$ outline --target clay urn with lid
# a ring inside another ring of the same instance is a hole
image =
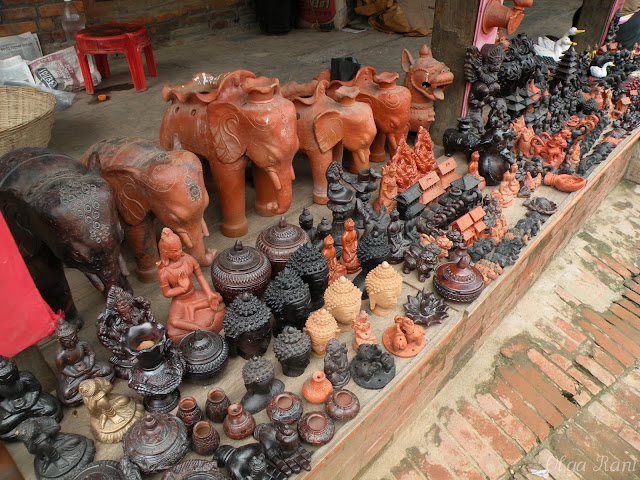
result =
[[[350,330],[355,319],[361,309],[362,297],[362,291],[347,278],[343,276],[340,277],[327,288],[324,296],[326,309],[335,319],[338,323],[341,331],[345,332]]]
[[[338,324],[335,319],[327,310],[323,308],[312,313],[307,320],[304,330],[311,338],[312,354],[314,357],[323,358],[326,352],[326,346],[329,341],[334,338],[338,338],[340,331]]]
[[[333,390],[333,386],[326,376],[324,372],[318,370],[312,374],[311,378],[307,379],[302,386],[302,392],[305,399],[311,403],[315,403],[318,404],[323,403],[328,394]]]
[[[211,267],[211,276],[214,287],[222,296],[227,306],[240,294],[247,292],[259,297],[263,294],[271,276],[271,264],[265,255],[252,247],[244,246],[241,241],[237,240],[234,246],[220,253],[215,257]]]
[[[305,322],[311,311],[311,297],[309,287],[294,270],[287,267],[279,273],[273,281],[269,284],[265,293],[265,302],[273,314],[274,318],[273,331],[276,337],[279,335],[285,326],[292,326],[301,330]]]
[[[227,415],[223,423],[223,429],[227,437],[236,440],[240,440],[248,437],[252,434],[256,424],[253,416],[242,408],[242,405],[236,403],[229,405]]]
[[[297,422],[303,412],[303,404],[300,397],[290,392],[282,392],[273,396],[269,401],[267,408],[267,414],[270,420],[277,423],[291,424]]]
[[[324,304],[324,300],[323,296],[329,281],[329,266],[327,258],[313,246],[312,242],[308,242],[299,247],[289,259],[287,266],[294,270],[309,287],[311,298],[311,311],[321,308]]]
[[[243,358],[248,359],[255,355],[264,355],[268,348],[271,338],[270,310],[252,294],[245,292],[236,298],[226,310],[223,321],[225,336],[229,349],[229,356],[234,357],[239,355]]]
[[[484,279],[480,271],[470,264],[470,258],[465,249],[460,248],[456,255],[459,259],[455,262],[447,262],[439,266],[433,280],[435,291],[448,300],[459,302],[472,302],[479,296],[484,288]]]
[[[266,408],[269,401],[274,395],[284,390],[284,383],[280,380],[275,378],[275,370],[273,364],[268,360],[262,357],[254,356],[242,367],[242,377],[247,391],[241,400],[241,404],[246,411],[253,414],[257,413]]]
[[[302,375],[309,363],[312,349],[311,340],[309,335],[291,326],[287,326],[274,341],[273,346],[274,353],[278,361],[281,365],[283,374],[290,377],[296,377]]]
[[[179,419],[172,415],[160,413],[150,413],[138,420],[126,433],[123,439],[123,445],[124,453],[133,463],[137,465],[142,473],[150,474],[168,469],[175,465],[183,458],[187,451],[189,443],[186,427]]]
[[[325,410],[330,417],[335,420],[347,421],[356,417],[360,409],[360,403],[358,397],[351,391],[344,389],[335,389],[325,398]]]
[[[279,272],[283,270],[291,255],[302,245],[310,240],[306,232],[296,225],[289,225],[283,216],[278,223],[263,230],[259,235],[256,241],[256,248],[268,258],[272,269],[271,276],[275,277]]]
[[[298,423],[298,432],[302,441],[313,446],[321,446],[326,444],[333,438],[335,431],[335,425],[332,419],[326,413],[317,411],[313,411],[305,414],[301,417]]]
[[[365,282],[369,300],[370,309],[375,315],[384,317],[388,315],[397,303],[402,289],[402,277],[388,262],[384,262],[371,271],[367,276]]]
[[[214,377],[226,366],[228,357],[228,346],[221,336],[214,332],[197,330],[186,335],[180,342],[177,348],[181,352],[186,364],[186,371],[185,380],[202,385],[209,384]]]

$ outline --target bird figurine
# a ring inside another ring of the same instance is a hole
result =
[[[537,54],[542,57],[550,57],[557,63],[567,49],[577,44],[570,39],[575,35],[586,31],[572,27],[559,39],[555,40],[550,37],[538,37],[538,44],[533,46]]]
[[[595,65],[590,67],[590,72],[592,77],[599,78],[604,78],[608,75],[607,70],[607,68],[611,66],[615,66],[616,65],[612,62],[610,61],[605,63],[602,67],[595,66]]]

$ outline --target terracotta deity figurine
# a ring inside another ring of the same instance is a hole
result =
[[[433,150],[433,142],[428,130],[420,126],[418,129],[416,139],[414,145],[414,160],[420,177],[423,176],[436,169],[437,164]]]
[[[79,385],[84,380],[99,377],[105,377],[109,381],[113,381],[115,374],[111,365],[104,362],[96,362],[95,353],[87,341],[77,339],[77,330],[73,325],[60,318],[56,331],[56,335],[60,344],[56,352],[56,364],[59,374],[57,389],[57,395],[63,405],[68,407],[82,405],[82,398],[79,392]]]
[[[400,295],[402,288],[402,277],[390,264],[385,261],[368,274],[365,281],[370,303],[371,312],[378,316],[387,316],[396,304]]]
[[[478,151],[474,151],[471,156],[468,167],[468,173],[481,180],[481,181],[477,188],[480,190],[484,189],[486,185],[485,179],[479,174],[478,165],[480,155]]]
[[[352,345],[353,349],[357,352],[359,346],[363,344],[377,344],[377,339],[371,329],[371,325],[368,319],[368,315],[363,309],[353,322],[353,328],[355,335]]]
[[[333,237],[331,235],[327,235],[323,240],[324,244],[324,248],[322,250],[322,254],[326,257],[328,261],[329,271],[329,280],[328,285],[331,285],[335,280],[341,276],[345,276],[347,273],[346,267],[342,264],[336,259],[336,250],[335,250]]]
[[[341,277],[325,290],[325,307],[338,323],[341,331],[348,331],[352,328],[352,324],[361,309],[362,297],[362,291],[352,282],[345,277]]]
[[[518,169],[518,165],[514,163],[511,165],[510,170],[504,172],[503,179],[498,190],[494,190],[491,194],[491,196],[498,199],[501,208],[505,208],[511,205],[513,201],[520,189],[520,184],[516,177],[516,173]]]
[[[342,236],[342,243],[343,251],[339,262],[346,267],[347,273],[357,273],[360,269],[360,265],[357,256],[357,248],[358,242],[357,233],[355,230],[355,222],[350,218],[345,221],[345,230]]]
[[[397,203],[395,199],[398,193],[397,181],[396,177],[397,171],[396,164],[390,163],[382,168],[382,176],[380,184],[378,197],[374,200],[373,207],[376,212],[379,212],[381,206],[385,206],[388,212],[396,208]]]
[[[414,152],[407,144],[405,140],[401,140],[396,153],[389,162],[392,163],[397,167],[396,180],[398,193],[402,193],[406,190],[418,180],[419,175],[414,156]]]
[[[33,374],[25,371],[20,372],[12,359],[0,355],[0,441],[16,440],[16,427],[23,421],[31,417],[50,416],[57,422],[61,421],[63,416],[62,406],[56,398],[47,392],[42,392],[40,384]]]
[[[210,288],[203,274],[197,261],[190,255],[182,251],[182,244],[180,238],[168,228],[163,228],[159,247],[161,259],[156,265],[158,270],[158,280],[164,296],[173,299],[171,305],[167,322],[167,334],[175,345],[187,334],[197,329],[221,332],[225,308],[221,295]],[[191,276],[194,274],[202,290],[195,289]]]
[[[416,324],[410,318],[397,315],[394,319],[394,325],[386,329],[383,335],[383,342],[385,346],[392,354],[402,357],[413,357],[423,349],[426,344],[425,339],[425,332],[424,328]]]
[[[136,420],[144,415],[144,408],[140,402],[128,396],[112,394],[113,385],[104,378],[97,378],[81,381],[79,388],[80,394],[91,415],[91,430],[95,439],[104,443],[117,443],[121,441],[123,436]]]

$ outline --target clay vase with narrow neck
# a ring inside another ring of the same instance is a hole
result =
[[[303,412],[303,404],[300,397],[290,392],[282,392],[273,396],[269,401],[267,408],[267,415],[272,422],[288,424],[292,424],[298,421]]]
[[[333,390],[333,386],[322,371],[316,371],[309,379],[305,381],[302,388],[302,392],[305,399],[311,403],[315,403],[318,404],[323,403],[329,393]]]
[[[358,397],[351,391],[344,389],[333,390],[325,399],[325,409],[328,415],[334,420],[347,421],[356,417],[360,409],[360,403]]]
[[[222,388],[212,388],[207,394],[205,409],[206,416],[212,421],[218,423],[222,423],[227,415],[227,410],[230,405],[230,401]]]
[[[307,413],[302,416],[298,423],[298,432],[302,441],[313,446],[321,446],[326,444],[333,438],[335,431],[335,425],[332,419],[326,413],[317,411],[313,411]]]
[[[188,396],[190,397],[185,397],[180,400],[178,405],[178,409],[175,416],[180,419],[186,426],[188,435],[191,435],[194,425],[203,419],[202,411],[201,411],[194,397]]]
[[[267,228],[260,233],[256,241],[256,246],[257,250],[263,253],[270,261],[272,270],[271,274],[273,279],[280,271],[283,270],[290,256],[302,245],[310,240],[307,234],[300,227],[288,224],[283,216],[278,223]]]
[[[236,440],[240,440],[250,436],[255,428],[256,424],[252,415],[244,410],[240,404],[231,404],[228,408],[227,415],[223,423],[223,429],[227,437]]]
[[[200,421],[193,426],[192,439],[192,450],[199,455],[206,456],[213,454],[220,444],[220,437],[218,433],[208,421]]]

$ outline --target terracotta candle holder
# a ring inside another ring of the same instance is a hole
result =
[[[239,355],[243,358],[248,359],[255,355],[263,355],[267,351],[271,338],[270,310],[254,296],[245,292],[236,298],[226,310],[223,321],[225,337],[229,347],[229,356],[234,357]]]
[[[335,389],[325,398],[325,409],[328,415],[334,420],[347,421],[356,417],[360,409],[360,403],[358,397],[351,391],[344,389]]]
[[[340,331],[345,332],[351,330],[353,322],[361,308],[362,298],[362,292],[349,280],[345,277],[341,277],[329,286],[325,292],[325,307],[337,321],[340,327]]]
[[[345,343],[342,343],[335,339],[331,339],[326,346],[326,354],[324,360],[324,372],[327,378],[335,388],[340,388],[344,386],[349,382],[350,378],[349,364],[347,356],[347,347]]]
[[[252,434],[256,424],[252,415],[244,410],[240,404],[231,404],[228,408],[228,412],[223,424],[223,428],[226,435],[230,438],[236,440],[240,440],[248,437]]]
[[[302,441],[313,446],[321,446],[326,444],[333,438],[335,431],[335,426],[333,421],[326,413],[315,411],[305,413],[298,422],[298,432]]]
[[[280,271],[283,270],[290,256],[302,245],[310,241],[309,237],[300,227],[288,224],[283,216],[278,223],[263,230],[259,235],[256,241],[256,249],[264,254],[270,261],[272,270],[271,274],[273,279]]]
[[[265,408],[272,397],[276,394],[284,390],[284,386],[283,382],[275,378],[275,370],[273,364],[262,357],[254,356],[242,367],[242,376],[247,392],[243,397],[241,402],[243,409],[252,414],[257,413]]]
[[[207,394],[207,398],[205,408],[206,416],[212,421],[218,423],[222,423],[227,414],[227,410],[230,405],[230,401],[222,388],[212,388]]]
[[[353,322],[353,328],[355,335],[352,345],[353,349],[357,352],[359,346],[363,344],[377,344],[377,339],[371,329],[371,325],[368,320],[368,315],[363,309]]]
[[[400,316],[396,316],[394,320],[394,325],[386,329],[383,335],[383,342],[388,351],[397,356],[402,357],[412,357],[416,355],[423,349],[426,344],[425,339],[425,331],[421,326],[417,325],[409,318]]]
[[[311,339],[307,334],[291,326],[286,326],[281,333],[274,341],[273,346],[274,353],[282,368],[283,374],[290,377],[301,376],[309,363],[312,350]]]
[[[329,340],[338,337],[340,330],[334,317],[325,309],[320,309],[310,315],[303,330],[308,334],[311,339],[312,353],[313,357],[323,358],[326,352],[326,346]]]
[[[273,396],[269,401],[267,408],[267,415],[272,422],[279,422],[287,424],[292,424],[297,422],[303,412],[303,407],[302,400],[296,395],[290,392],[282,392]]]
[[[387,316],[396,304],[400,295],[402,288],[402,278],[389,263],[385,261],[369,273],[366,278],[366,287],[369,298],[371,311],[378,316]]]

